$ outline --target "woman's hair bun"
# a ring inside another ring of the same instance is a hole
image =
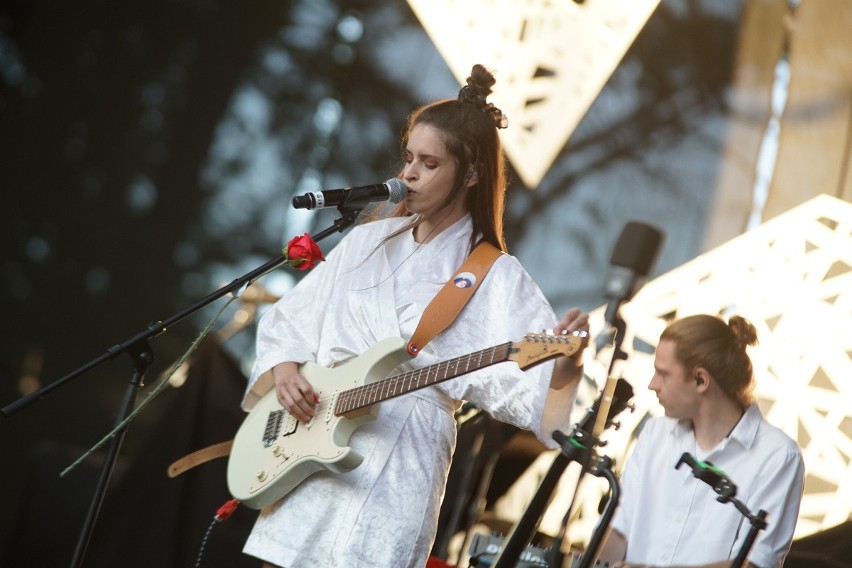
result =
[[[458,95],[458,100],[464,103],[468,103],[476,105],[480,110],[490,116],[494,122],[495,128],[506,128],[508,125],[508,118],[493,103],[487,102],[487,98],[492,92],[491,88],[496,81],[492,73],[479,63],[473,66],[470,76],[466,79],[466,85],[462,87]]]

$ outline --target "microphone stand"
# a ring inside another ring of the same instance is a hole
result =
[[[746,538],[736,558],[732,563],[732,568],[742,568],[757,536],[760,530],[766,529],[767,524],[766,520],[767,511],[761,509],[756,515],[752,515],[742,503],[734,499],[733,501],[738,510],[750,521],[751,526]]]
[[[553,433],[554,440],[561,444],[561,452],[557,454],[523,514],[511,532],[493,568],[515,568],[523,550],[531,541],[549,503],[553,492],[567,467],[573,460],[582,466],[578,484],[586,472],[605,477],[610,481],[612,511],[607,519],[602,519],[596,528],[595,547],[599,546],[620,497],[620,490],[616,479],[610,468],[611,460],[595,457],[596,465],[591,466],[594,447],[603,445],[597,437],[611,418],[625,407],[632,394],[632,388],[626,380],[609,378],[600,396],[580,424],[575,424],[569,436],[559,431]],[[608,376],[611,377],[616,361],[628,357],[620,347],[626,326],[616,307],[607,322],[614,331],[614,352],[610,363]],[[560,566],[562,561],[561,538],[557,538],[551,566]],[[596,550],[583,555],[579,568],[587,568],[595,557]],[[560,537],[564,535],[570,514],[570,509],[565,515]],[[616,396],[619,387],[630,393],[624,396]]]
[[[620,499],[620,489],[617,478],[611,468],[612,460],[607,456],[598,456],[593,454],[593,445],[602,445],[598,440],[593,438],[583,426],[575,425],[570,436],[558,431],[554,433],[554,438],[562,444],[561,451],[556,457],[541,482],[527,508],[508,538],[494,566],[496,568],[511,568],[515,567],[524,549],[531,540],[555,489],[565,469],[573,461],[583,465],[581,476],[587,472],[597,477],[604,477],[610,484],[610,496],[603,515],[577,568],[588,568],[594,559]],[[564,558],[560,546],[561,537],[557,539],[550,561],[551,567],[561,567]]]
[[[518,561],[524,548],[530,543],[537,527],[540,522],[555,489],[564,471],[572,461],[585,465],[588,461],[592,446],[590,434],[577,424],[569,436],[562,434],[563,442],[561,452],[557,454],[523,514],[507,539],[495,563],[493,568],[514,568]]]
[[[640,279],[646,275],[657,253],[663,235],[659,230],[647,224],[632,222],[625,227],[613,252],[612,263],[615,269],[605,284],[606,297],[610,300],[605,312],[605,330],[596,340],[597,353],[608,343],[613,343],[613,351],[604,388],[596,404],[599,408],[586,417],[592,424],[575,425],[570,436],[560,432],[554,432],[554,439],[562,445],[562,452],[558,454],[527,509],[510,536],[496,564],[495,568],[514,568],[522,549],[531,539],[561,475],[570,461],[577,461],[582,467],[575,491],[575,499],[583,475],[598,466],[590,466],[594,446],[603,445],[598,438],[613,414],[621,411],[626,404],[609,407],[615,398],[616,387],[620,384],[626,385],[632,397],[632,387],[622,379],[615,379],[614,369],[617,362],[628,358],[621,346],[627,326],[620,315],[620,306],[633,295]],[[597,459],[599,468],[597,472],[611,480],[613,512],[620,496],[617,481],[609,468],[610,462]],[[563,520],[552,566],[561,566],[561,541],[566,531],[571,512],[570,507]],[[608,526],[610,515],[599,522],[593,537],[597,548]],[[589,550],[582,557],[580,568],[588,568],[597,550]]]
[[[740,513],[750,522],[751,526],[745,540],[730,568],[741,568],[745,562],[759,532],[767,527],[766,517],[768,513],[762,509],[755,515],[750,512],[744,503],[736,498],[737,487],[724,473],[709,462],[701,462],[697,460],[689,453],[684,453],[675,466],[677,470],[684,462],[692,468],[693,476],[711,486],[718,495],[717,500],[721,503],[732,502]]]
[[[189,307],[162,321],[155,322],[125,341],[109,348],[103,354],[57,380],[3,407],[0,412],[4,417],[8,417],[39,401],[48,394],[95,367],[124,353],[128,353],[133,363],[133,371],[116,420],[116,427],[120,426],[131,414],[139,391],[143,385],[144,374],[153,361],[154,356],[148,340],[164,332],[169,328],[216,300],[245,286],[287,261],[286,255],[282,255],[249,272],[198,301]],[[93,497],[72,560],[71,567],[76,568],[82,565],[118,454],[127,430],[126,425],[114,434],[108,447]],[[355,222],[364,205],[348,206],[341,204],[338,208],[342,216],[330,226],[313,237],[315,243],[337,232],[342,232]]]
[[[612,459],[608,456],[597,457],[597,462],[589,469],[589,473],[597,477],[603,477],[608,481],[610,489],[610,495],[601,517],[593,532],[580,561],[578,568],[588,568],[597,556],[600,547],[620,501],[621,491],[617,476],[612,469]],[[557,558],[561,560],[561,549],[557,549]],[[561,567],[561,564],[552,564],[553,568]]]

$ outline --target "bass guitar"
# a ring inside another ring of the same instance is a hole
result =
[[[347,445],[354,430],[377,416],[379,402],[502,362],[512,361],[524,369],[553,358],[573,355],[586,345],[589,335],[582,331],[564,335],[528,334],[519,341],[509,342],[439,363],[386,377],[394,368],[411,358],[406,349],[407,342],[399,337],[381,341],[359,356],[339,366],[328,368],[311,363],[304,363],[299,370],[320,396],[313,419],[302,424],[278,404],[275,392],[271,391],[259,400],[240,426],[234,439],[227,467],[227,483],[232,496],[251,508],[260,509],[282,498],[312,473],[323,470],[341,473],[353,470],[364,458]]]

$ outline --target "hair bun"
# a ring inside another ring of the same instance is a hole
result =
[[[458,100],[462,102],[476,105],[480,110],[490,116],[494,122],[496,128],[506,128],[508,125],[508,119],[499,108],[486,100],[492,91],[491,87],[495,84],[496,80],[491,72],[489,72],[482,64],[475,64],[472,69],[471,74],[466,81],[466,85],[461,88],[458,95]]]
[[[728,322],[728,326],[732,333],[737,344],[744,351],[746,347],[756,345],[758,342],[757,331],[753,324],[748,320],[740,316],[731,316]]]

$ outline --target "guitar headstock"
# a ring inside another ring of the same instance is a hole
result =
[[[520,340],[512,343],[508,359],[514,361],[523,369],[553,358],[561,356],[573,356],[588,344],[588,333],[584,331],[577,331],[557,336],[547,333],[528,333]]]

